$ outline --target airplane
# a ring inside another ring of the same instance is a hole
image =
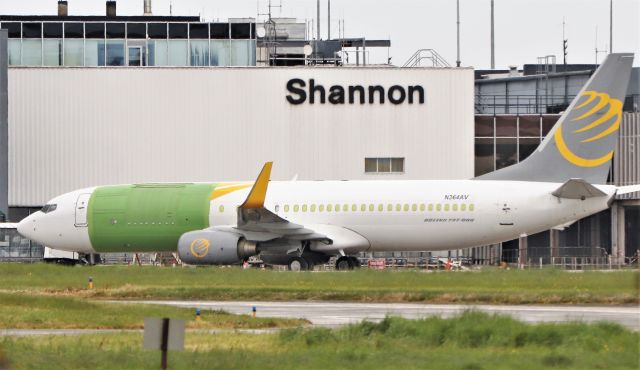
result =
[[[640,185],[617,187],[606,183],[622,117],[622,107],[633,61],[633,53],[610,54],[589,80],[533,154],[520,163],[469,180],[321,181],[270,181],[271,161],[265,164],[255,182],[130,184],[84,188],[53,198],[39,211],[22,220],[18,226],[19,233],[32,240],[56,249],[88,253],[127,252],[176,252],[184,263],[196,265],[225,265],[242,263],[252,256],[259,256],[265,263],[287,265],[290,270],[308,270],[337,256],[336,269],[343,270],[360,267],[356,255],[360,252],[396,251],[427,251],[460,249],[497,243],[567,225],[608,208],[616,195],[640,191]]]

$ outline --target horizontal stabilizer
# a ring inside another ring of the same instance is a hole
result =
[[[617,187],[617,191],[616,193],[617,195],[621,195],[636,192],[640,192],[640,184],[635,184],[637,185],[623,186]]]
[[[570,179],[551,194],[559,198],[574,199],[583,199],[595,197],[605,196],[606,194],[594,186],[582,179]]]

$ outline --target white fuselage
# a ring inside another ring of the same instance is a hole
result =
[[[536,233],[577,220],[606,209],[616,190],[615,186],[597,185],[607,195],[583,200],[558,198],[551,193],[563,184],[557,183],[506,181],[456,180],[444,181],[308,181],[270,182],[264,206],[282,218],[310,229],[320,231],[342,229],[357,233],[368,242],[365,248],[360,244],[353,251],[420,251],[458,249],[501,242]],[[57,205],[57,209],[51,213],[35,212],[20,223],[19,230],[24,236],[53,248],[83,252],[93,251],[86,222],[83,226],[83,209],[79,204],[79,199],[86,199],[96,188],[87,188],[59,196],[48,203]],[[209,226],[235,226],[237,221],[237,207],[246,199],[250,188],[246,187],[210,200]]]
[[[608,208],[608,202],[615,193],[615,186],[596,186],[608,196],[584,199],[564,199],[553,196],[552,192],[563,184],[556,183],[506,181],[451,180],[427,181],[327,181],[271,182],[264,206],[288,221],[303,225],[334,225],[349,229],[361,235],[370,242],[370,251],[419,251],[457,249],[496,243],[536,233],[574,221]],[[215,226],[235,224],[237,215],[236,208],[246,199],[249,189],[232,193],[211,202],[210,223]]]

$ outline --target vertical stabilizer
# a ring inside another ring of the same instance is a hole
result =
[[[554,182],[564,182],[572,178],[581,178],[590,183],[602,184],[606,182],[622,118],[622,108],[630,76],[633,60],[633,53],[610,54],[589,80],[561,117],[535,152],[522,162],[512,166],[478,177],[479,180],[504,180]]]

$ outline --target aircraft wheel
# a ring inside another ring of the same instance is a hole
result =
[[[360,262],[358,258],[353,256],[351,256],[347,258],[349,258],[351,263],[353,267],[354,268],[359,269],[361,266]]]
[[[290,261],[288,265],[288,269],[291,271],[303,271],[307,270],[309,265],[305,259],[299,257],[295,257],[290,260]]]
[[[353,261],[348,257],[344,256],[337,259],[336,263],[336,267],[335,265],[336,270],[351,270],[354,268]]]

